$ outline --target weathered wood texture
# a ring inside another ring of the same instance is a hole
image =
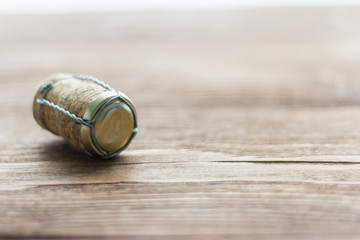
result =
[[[77,238],[104,237],[144,239],[301,239],[360,239],[360,233],[360,8],[315,8],[252,10],[221,12],[170,12],[68,15],[50,16],[0,16],[0,236],[5,237],[52,237]],[[39,83],[49,75],[60,71],[94,75],[130,96],[137,107],[140,132],[126,152],[112,160],[95,160],[73,149],[60,138],[44,130],[37,125],[31,114],[32,99]]]

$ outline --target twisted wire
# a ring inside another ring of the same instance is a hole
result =
[[[71,113],[67,110],[45,99],[37,99],[37,103],[40,104],[45,105],[54,109],[60,112],[73,119],[82,124],[90,126],[88,125],[91,125],[80,117],[76,116],[75,114]]]
[[[40,90],[41,95],[42,93],[42,97],[41,99],[37,99],[37,103],[40,104],[48,106],[62,113],[80,123],[85,125],[90,126],[91,124],[83,119],[83,118],[79,117],[65,109],[56,104],[53,103],[45,99],[44,98],[46,94],[54,84],[54,81],[51,81],[43,86]],[[76,79],[83,80],[88,80],[108,90],[117,92],[116,91],[116,90],[112,88],[107,84],[100,80],[92,76],[83,74],[79,74],[72,76]]]

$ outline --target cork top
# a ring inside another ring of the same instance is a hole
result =
[[[101,148],[108,152],[115,152],[119,149],[123,147],[128,141],[133,131],[134,125],[134,121],[132,113],[128,106],[125,105],[118,101],[116,101],[107,106],[101,113],[98,119],[95,124],[95,136]]]
[[[131,139],[135,130],[136,130],[133,107],[128,98],[124,95],[120,96],[113,92],[105,92],[100,95],[88,105],[83,118],[94,123],[92,129],[86,125],[82,125],[81,130],[81,134],[82,142],[86,150],[93,154],[100,155],[111,155],[117,152],[126,146]]]

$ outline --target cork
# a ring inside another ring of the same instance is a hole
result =
[[[111,157],[116,155],[121,151],[126,148],[137,132],[136,113],[135,108],[130,99],[122,93],[114,90],[107,85],[91,77],[68,74],[57,74],[52,76],[47,81],[43,82],[36,93],[33,104],[33,114],[35,119],[39,125],[57,135],[61,136],[76,148],[83,150],[95,156],[105,157]]]

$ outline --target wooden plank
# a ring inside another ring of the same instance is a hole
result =
[[[360,7],[336,8],[264,9],[220,12],[154,12],[37,16],[0,16],[0,157],[0,237],[86,238],[161,239],[354,239],[360,238],[360,136],[359,85],[360,67],[359,29]],[[94,159],[74,149],[59,138],[38,127],[31,115],[32,98],[40,81],[48,75],[59,71],[92,74],[129,95],[138,108],[140,133],[125,152],[111,160]]]

